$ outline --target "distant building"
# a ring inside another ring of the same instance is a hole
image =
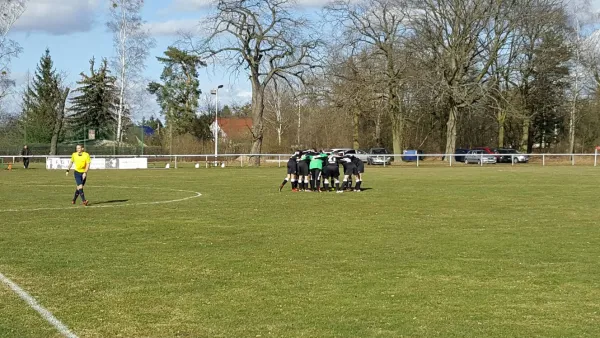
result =
[[[216,129],[216,124],[217,123],[213,122],[210,127],[214,134],[215,130],[218,130],[220,138],[230,140],[244,138],[251,136],[252,118],[239,118],[233,117],[231,118],[218,118],[218,129]]]

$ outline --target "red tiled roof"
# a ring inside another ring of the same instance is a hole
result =
[[[252,118],[219,118],[218,122],[220,130],[228,137],[234,137],[249,133],[252,126]]]

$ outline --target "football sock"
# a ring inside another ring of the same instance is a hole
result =
[[[357,181],[359,182],[356,182],[355,188],[356,190],[360,190],[361,189],[361,185],[362,181]]]
[[[348,185],[348,182],[347,181],[343,181],[342,188],[342,190],[345,190]]]
[[[287,177],[286,179],[284,179],[283,183],[281,185],[282,187],[286,185],[288,181]]]
[[[80,196],[82,201],[86,201],[83,189],[81,189],[79,190],[79,194]]]
[[[296,189],[297,188],[297,184],[295,179],[292,179],[291,181],[292,189]]]
[[[73,201],[76,201],[79,196],[79,190],[76,190],[74,196]]]

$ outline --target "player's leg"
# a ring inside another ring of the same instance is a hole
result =
[[[73,197],[72,204],[75,204],[80,194],[80,189],[82,188],[83,180],[82,174],[76,171],[74,171],[74,177],[76,185],[76,190]]]
[[[323,176],[323,183],[324,191],[329,192],[329,184],[333,181],[329,181],[332,179],[331,170],[329,169],[327,169],[326,173],[322,174]],[[325,173],[325,170],[324,171]]]
[[[297,191],[297,174],[293,174],[292,173],[291,178],[292,191]]]
[[[85,197],[84,190],[83,190],[86,183],[87,177],[83,178],[82,176],[82,181],[80,186],[79,189],[80,193],[80,197],[82,201],[83,204],[87,206],[88,202],[88,201]],[[83,177],[83,174],[82,175]]]
[[[288,174],[287,174],[279,188],[279,192],[281,192],[283,188],[291,178],[291,176],[288,171]]]
[[[316,191],[318,192],[322,192],[320,191],[321,183],[321,170],[319,169],[315,169],[315,176],[316,176],[315,181]]]
[[[338,192],[340,191],[340,185],[339,176],[340,178],[339,166],[333,173],[333,177],[337,193]]]
[[[362,173],[359,173],[356,177],[356,181],[355,190],[356,192],[360,192],[361,191],[362,177]]]

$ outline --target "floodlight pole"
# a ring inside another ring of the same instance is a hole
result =
[[[219,85],[216,90],[211,90],[211,94],[215,95],[215,130],[214,139],[215,147],[214,164],[215,168],[218,164],[217,162],[218,154],[218,134],[219,130],[218,119],[218,92],[220,88],[223,88],[223,85]]]

